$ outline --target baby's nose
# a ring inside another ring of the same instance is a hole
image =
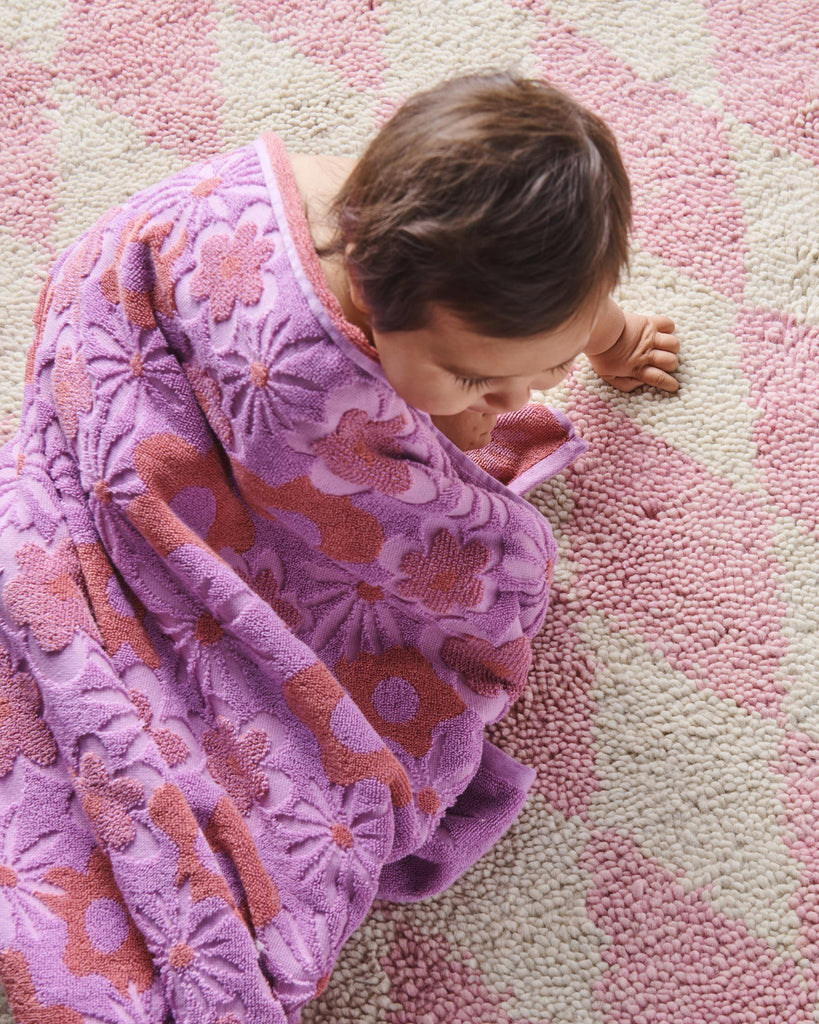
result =
[[[484,396],[485,401],[489,404],[496,413],[511,412],[521,408],[529,401],[531,390],[529,386],[522,384],[510,384],[501,388],[496,388],[490,393]]]

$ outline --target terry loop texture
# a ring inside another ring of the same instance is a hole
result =
[[[367,338],[346,321],[321,269],[285,148],[271,132],[255,143],[193,165],[111,209],[55,262],[38,303],[19,433],[0,450],[0,811],[4,823],[6,915],[0,934],[0,975],[18,1017],[60,1013],[69,1022],[141,1017],[152,1024],[297,1024],[302,1006],[324,990],[341,947],[378,896],[406,903],[441,893],[498,840],[518,814],[535,773],[483,739],[484,728],[503,717],[526,683],[533,639],[543,622],[557,547],[546,520],[515,491],[523,480],[541,484],[585,449],[563,417],[535,403],[499,420],[488,445],[470,459],[394,393]],[[475,464],[477,459],[511,477],[506,487]]]
[[[560,550],[549,617],[537,642],[528,691],[491,738],[538,773],[522,816],[500,844],[441,897],[411,907],[379,904],[345,948],[324,996],[302,1014],[311,1023],[687,1024],[697,1022],[801,1024],[816,1020],[819,1001],[819,792],[817,416],[815,390],[819,343],[816,13],[809,0],[676,0],[672,3],[517,0],[412,3],[353,0],[302,5],[289,0],[90,2],[8,0],[1,9],[0,315],[4,432],[15,429],[36,297],[51,259],[110,206],[195,159],[229,150],[272,128],[293,148],[353,153],[403,96],[448,74],[501,63],[550,78],[602,113],[617,133],[635,189],[636,227],[632,277],[619,298],[631,308],[672,314],[683,344],[680,396],[614,394],[582,366],[556,397],[591,447],[570,471],[532,497],[558,535]],[[23,890],[0,866],[0,922]],[[71,913],[93,930],[106,908],[75,905]],[[20,1018],[18,1024],[64,1019],[47,1008]],[[32,731],[25,741],[46,756],[47,738]],[[0,865],[12,856],[1,821]]]

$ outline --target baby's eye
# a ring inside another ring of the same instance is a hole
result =
[[[480,378],[472,378],[460,376],[456,376],[456,382],[466,389],[476,389],[491,383],[491,378],[484,377]]]

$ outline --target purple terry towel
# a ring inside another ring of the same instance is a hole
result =
[[[501,421],[489,446],[470,459],[393,392],[363,334],[346,322],[321,270],[284,148],[274,135],[250,146],[183,171],[112,210],[58,260],[40,299],[19,434],[0,454],[0,869],[9,912],[0,918],[0,974],[20,1021],[219,1024],[297,1021],[301,1007],[323,989],[340,949],[378,895],[396,900],[421,899],[443,890],[497,840],[518,813],[534,773],[483,740],[484,726],[503,716],[526,682],[531,640],[543,621],[556,546],[547,524],[518,494],[563,468],[584,446],[561,415],[534,406]]]

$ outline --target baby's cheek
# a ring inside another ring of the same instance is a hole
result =
[[[559,371],[555,371],[549,374],[539,378],[532,382],[531,389],[534,391],[547,391],[555,387],[567,377],[570,371],[568,370],[563,370]]]

